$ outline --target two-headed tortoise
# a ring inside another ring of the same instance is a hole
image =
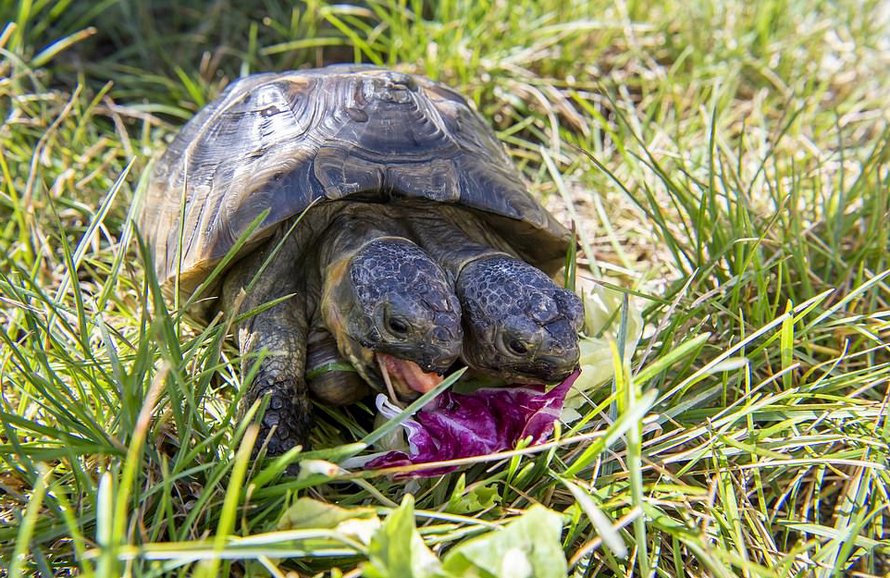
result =
[[[514,380],[555,382],[570,373],[578,363],[577,332],[583,319],[579,299],[549,279],[562,265],[571,234],[529,195],[494,134],[459,94],[429,79],[371,67],[331,67],[323,69],[255,75],[236,81],[185,126],[156,165],[140,217],[141,230],[153,251],[158,280],[169,285],[178,274],[180,292],[191,293],[244,236],[248,237],[217,290],[221,310],[260,311],[239,324],[237,334],[245,371],[262,350],[259,370],[246,396],[247,403],[271,395],[263,423],[266,435],[275,426],[268,448],[273,455],[307,439],[309,390],[328,403],[349,402],[362,392],[362,384],[342,371],[308,383],[305,376],[316,366],[345,356],[365,381],[380,389],[384,374],[403,398],[433,386],[460,354],[469,366]]]

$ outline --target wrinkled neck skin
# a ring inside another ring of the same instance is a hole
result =
[[[445,270],[456,284],[463,269],[472,262],[487,257],[503,256],[516,257],[515,253],[503,239],[494,233],[477,217],[469,211],[445,205],[430,206],[423,203],[405,203],[402,209],[405,220],[410,225],[410,234]]]

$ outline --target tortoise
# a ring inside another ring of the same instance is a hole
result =
[[[219,295],[217,309],[249,311],[278,298],[277,304],[239,323],[237,334],[245,373],[259,350],[268,350],[244,399],[249,403],[265,395],[271,396],[262,425],[270,435],[269,452],[278,453],[307,440],[309,391],[329,402],[347,402],[360,395],[361,385],[342,371],[317,387],[305,380],[313,367],[345,357],[365,381],[380,390],[388,369],[401,376],[399,392],[407,397],[430,388],[460,353],[470,365],[486,372],[549,381],[569,373],[578,363],[577,333],[582,315],[578,298],[549,280],[561,267],[572,235],[527,192],[493,132],[458,93],[431,80],[373,66],[336,66],[319,69],[257,74],[238,80],[188,122],[155,165],[138,224],[153,254],[157,278],[169,287],[178,274],[178,289],[189,295],[243,238],[237,261],[227,266],[223,283],[207,293]],[[463,319],[455,290],[468,307]]]

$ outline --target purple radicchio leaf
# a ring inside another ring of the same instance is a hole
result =
[[[575,371],[572,375],[546,393],[543,386],[523,386],[481,389],[471,394],[459,394],[446,391],[401,424],[406,429],[409,447],[408,451],[391,451],[370,461],[365,467],[375,469],[441,461],[489,454],[512,449],[523,439],[530,436],[532,445],[540,444],[549,436],[561,412],[565,398],[580,371]],[[453,471],[456,467],[442,467],[408,473],[407,476],[428,477]],[[389,419],[399,412],[381,395],[378,399],[378,409]]]

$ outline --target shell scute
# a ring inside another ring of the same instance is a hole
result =
[[[571,236],[528,192],[493,132],[457,92],[427,79],[371,67],[353,66],[275,74],[257,74],[235,82],[187,123],[155,166],[138,224],[153,250],[159,281],[167,282],[181,269],[181,288],[187,293],[207,270],[222,258],[264,210],[270,213],[251,238],[254,242],[273,232],[276,226],[295,216],[320,199],[341,199],[361,194],[363,199],[417,198],[466,206],[491,219],[493,228],[502,232],[524,257],[545,269],[559,261]]]

